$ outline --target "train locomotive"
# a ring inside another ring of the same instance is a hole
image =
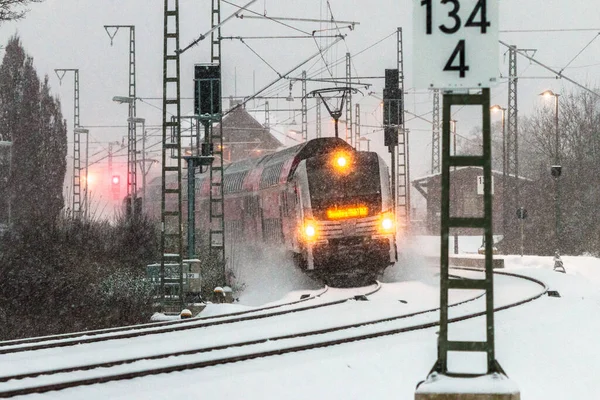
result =
[[[333,286],[354,286],[370,283],[397,260],[395,219],[387,166],[376,152],[359,152],[340,138],[317,138],[287,149],[260,157],[232,163],[225,166],[223,183],[225,235],[226,249],[244,248],[247,244],[260,249],[283,249],[308,276]],[[209,226],[208,206],[210,185],[208,173],[197,175],[196,225],[200,231]]]

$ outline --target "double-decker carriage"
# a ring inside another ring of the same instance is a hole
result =
[[[332,285],[358,285],[374,279],[397,260],[395,236],[395,222],[387,166],[375,152],[359,152],[339,138],[319,138],[260,158],[244,160],[225,166],[223,187],[224,193],[225,237],[227,249],[234,249],[249,243],[262,247],[284,247],[299,267],[312,277]],[[197,228],[208,227],[208,177],[199,175],[197,202],[198,221]]]

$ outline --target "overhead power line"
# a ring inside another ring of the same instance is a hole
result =
[[[520,55],[526,58],[532,62],[537,64],[542,67],[553,73],[559,77],[568,81],[582,89],[600,98],[600,94],[594,91],[566,76],[559,71],[557,71],[540,62],[534,58],[530,56],[525,52],[518,49],[515,51]],[[512,47],[499,39],[499,43],[509,48]]]
[[[569,28],[563,29],[557,28],[555,29],[533,29],[511,30],[499,30],[500,33],[539,33],[560,32],[573,32],[596,31],[600,31],[600,28]]]

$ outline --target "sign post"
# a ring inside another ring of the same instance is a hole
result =
[[[437,344],[438,358],[426,380],[418,385],[415,395],[416,400],[453,400],[468,397],[475,400],[493,399],[514,400],[521,398],[518,389],[506,376],[495,356],[493,262],[492,195],[490,106],[490,87],[497,83],[499,46],[498,37],[498,0],[413,0],[414,54],[415,87],[443,90],[442,149],[441,241],[440,264],[440,326]],[[485,245],[485,278],[465,279],[451,278],[449,271],[449,243],[450,229],[473,228],[483,230]],[[455,334],[449,337],[449,298],[451,290],[468,290],[485,291],[485,341],[462,339]],[[452,167],[474,166],[483,168],[483,175],[478,178],[483,196],[484,212],[482,217],[450,215],[450,172]],[[453,105],[460,106],[468,105],[481,107],[482,117],[483,155],[450,155],[450,119]],[[485,355],[486,364],[478,366],[472,365],[468,372],[456,369],[465,355],[476,353]],[[489,388],[474,387],[475,377],[494,376],[500,379],[489,379]]]
[[[524,249],[524,221],[527,217],[528,215],[527,210],[523,207],[519,207],[517,210],[517,218],[519,219],[520,223],[521,243],[521,257],[523,257]]]

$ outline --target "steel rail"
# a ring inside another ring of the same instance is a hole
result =
[[[239,311],[231,313],[202,317],[195,317],[187,319],[154,322],[128,326],[77,332],[37,337],[19,339],[4,341],[0,342],[0,353],[3,347],[13,346],[30,343],[37,343],[52,340],[57,340],[92,336],[111,333],[143,329],[182,324],[241,315],[293,305],[315,299],[323,295],[330,289],[327,285],[318,293],[302,299],[270,306],[254,308],[249,310]]]
[[[227,317],[243,315],[237,318],[205,322],[200,319],[196,319],[197,324],[188,324],[154,329],[151,327],[147,330],[143,330],[123,333],[110,336],[90,337],[78,337],[73,340],[66,340],[57,342],[43,343],[36,343],[26,346],[4,348],[0,348],[0,355],[28,351],[74,346],[74,345],[94,343],[112,340],[133,338],[156,334],[175,332],[193,329],[199,329],[214,326],[267,318],[341,304],[355,298],[355,296],[347,298],[308,306],[254,315],[246,315],[248,311],[226,314]],[[364,295],[368,296],[375,293],[381,289],[381,285],[378,281],[375,288]],[[263,309],[277,308],[281,305],[267,307]],[[298,303],[298,301],[290,304]]]
[[[44,393],[50,391],[94,384],[103,383],[165,373],[201,368],[266,357],[354,342],[434,327],[439,325],[439,320],[412,326],[392,329],[365,334],[361,334],[346,338],[327,340],[321,342],[294,346],[249,354],[226,357],[218,359],[188,363],[149,369],[141,371],[129,372],[84,379],[62,382],[0,392],[0,398],[36,393]],[[398,316],[325,329],[245,342],[194,350],[166,355],[162,355],[129,360],[122,360],[120,364],[129,363],[142,360],[148,360],[169,357],[173,355],[183,355],[257,344],[273,341],[297,338],[333,332],[340,330],[386,322],[396,319],[407,318],[438,310],[440,308],[436,308]],[[546,284],[534,278],[513,273],[493,271],[498,274],[527,280],[542,286],[543,290],[536,294],[515,302],[494,308],[495,312],[515,307],[532,301],[547,293],[548,289]],[[463,321],[485,315],[485,310],[448,319],[451,323]],[[484,295],[481,294],[472,298],[453,304],[452,307],[471,302]],[[88,369],[97,368],[97,366],[85,366],[61,372],[70,372]],[[457,267],[452,269],[475,271],[482,272],[479,269]],[[22,378],[43,375],[37,372],[37,375],[22,375]],[[20,379],[16,376],[7,378]],[[110,366],[119,365],[114,362]]]

